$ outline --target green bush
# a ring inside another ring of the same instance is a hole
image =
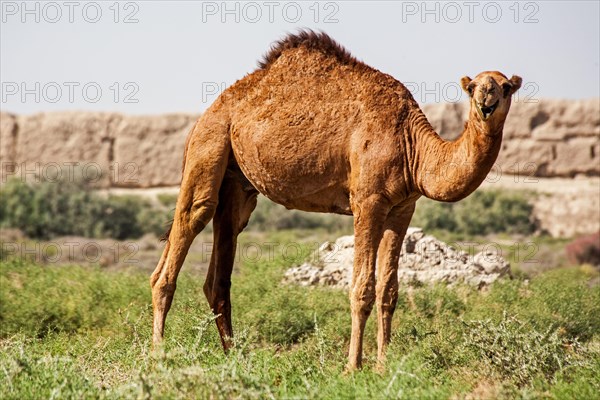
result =
[[[172,210],[166,210],[148,206],[140,209],[137,214],[136,219],[142,232],[147,233],[151,233],[160,238],[167,230],[172,220],[174,211]]]
[[[17,180],[8,181],[0,190],[1,205],[0,210],[0,226],[20,229],[30,238],[47,239],[58,236],[71,235],[100,238],[105,237],[121,240],[131,238],[137,238],[148,232],[159,234],[166,230],[166,224],[171,218],[172,211],[155,207],[148,201],[138,196],[102,196],[96,193],[93,186],[88,182],[70,179],[62,182],[50,182],[46,181],[30,184]]]
[[[478,190],[462,201],[455,203],[440,203],[429,199],[423,198],[418,201],[412,225],[422,227],[425,231],[440,230],[445,230],[468,235],[484,235],[493,233],[532,234],[536,228],[536,224],[532,217],[533,206],[528,202],[526,195],[497,190]]]
[[[544,323],[554,323],[570,337],[587,340],[600,332],[600,289],[597,285],[590,288],[589,281],[582,273],[583,267],[549,271],[530,284],[532,295],[522,312],[530,318],[535,315],[539,316],[541,310],[544,310],[545,319],[537,317]],[[593,273],[587,270],[587,274]]]
[[[563,268],[547,271],[526,284],[518,280],[507,280],[495,282],[486,295],[481,298],[474,304],[469,317],[475,319],[483,319],[494,309],[497,313],[507,311],[529,322],[540,331],[552,326],[563,332],[566,337],[570,339],[589,340],[596,334],[600,333],[600,291],[597,286],[592,286],[591,279],[597,278],[597,272],[591,267]]]
[[[562,337],[559,330],[552,327],[543,331],[538,331],[529,323],[520,320],[513,316],[509,316],[505,313],[503,319],[498,323],[488,320],[471,322],[467,324],[469,328],[466,340],[466,347],[474,351],[482,364],[492,373],[498,374],[501,378],[512,381],[519,385],[528,384],[540,375],[549,380],[559,371],[568,366],[577,366],[579,357],[574,355],[581,352],[581,346],[577,340],[569,341]]]
[[[64,267],[42,267],[21,259],[15,259],[1,263],[0,277],[0,337],[4,338],[21,332],[34,338],[44,338],[50,334],[60,332],[71,333],[100,328],[112,324],[120,309],[126,308],[131,299],[146,301],[149,289],[130,279],[113,279],[98,268],[87,268],[74,266]]]
[[[138,211],[151,206],[148,203],[138,197],[130,196],[110,196],[103,202],[102,213],[99,223],[99,227],[100,235],[122,240],[128,238],[136,238],[141,236],[144,232],[143,228],[140,224],[137,217]]]
[[[0,188],[0,226],[18,228],[32,238],[49,238],[62,235],[73,235],[89,237],[108,237],[118,239],[137,238],[146,233],[153,233],[158,236],[166,231],[167,222],[171,220],[176,201],[176,194],[159,194],[156,206],[139,196],[100,196],[89,183],[81,180],[58,182],[42,182],[30,185],[13,179]],[[531,217],[532,207],[523,195],[500,191],[485,190],[476,192],[466,199],[455,204],[434,202],[428,199],[419,200],[412,224],[428,231],[443,230],[460,234],[479,235],[504,232],[509,233],[530,234],[537,228]],[[248,226],[248,230],[270,231],[296,229],[320,229],[337,234],[350,234],[353,230],[353,219],[347,216],[319,213],[309,213],[296,210],[288,210],[259,195],[258,203]]]
[[[438,284],[430,289],[417,291],[414,297],[414,304],[419,314],[431,318],[441,313],[448,313],[451,315],[460,315],[465,309],[465,305],[459,298],[455,291],[442,284]]]
[[[281,205],[275,203],[262,196],[259,196],[256,209],[254,211],[249,222],[248,229],[265,231],[295,229],[325,229],[327,232],[338,233],[342,232],[347,234],[353,232],[353,219],[347,216],[341,215],[321,213],[312,213],[295,210],[288,210]]]
[[[410,225],[422,227],[425,231],[438,230],[456,231],[457,225],[456,218],[453,212],[453,204],[449,203],[441,203],[426,198],[422,198],[417,203],[415,213]]]
[[[167,193],[159,193],[157,196],[157,200],[159,201],[162,206],[170,209],[174,209],[176,205],[177,198],[177,194]]]
[[[279,345],[290,345],[298,342],[314,331],[315,324],[314,317],[314,311],[308,303],[308,296],[305,290],[295,286],[284,286],[280,284],[282,277],[281,259],[277,258],[266,262],[248,265],[238,276],[234,276],[232,287],[232,302],[234,317],[242,312],[246,320],[252,322],[247,328],[256,335],[259,340]]]
[[[102,202],[83,181],[68,181],[57,183],[45,181],[30,185],[18,180],[11,180],[4,185],[0,191],[0,195],[3,204],[0,225],[8,227],[19,228],[27,235],[34,238],[47,238],[55,236],[71,234],[90,237],[96,234],[94,225],[89,223],[100,217],[102,212]]]

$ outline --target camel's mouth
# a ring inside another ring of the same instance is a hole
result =
[[[499,103],[499,101],[495,101],[497,102],[490,106],[478,106],[477,108],[483,120],[486,120],[493,114],[497,107]]]

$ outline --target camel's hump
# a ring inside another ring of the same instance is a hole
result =
[[[359,62],[350,52],[324,32],[318,32],[308,29],[304,29],[294,34],[289,34],[282,39],[274,43],[269,50],[258,63],[259,69],[266,69],[278,59],[284,51],[304,46],[308,48],[317,50],[334,57],[343,64],[354,64]]]

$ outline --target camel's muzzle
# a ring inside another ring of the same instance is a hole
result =
[[[479,112],[479,113],[483,120],[487,120],[493,113],[497,107],[499,103],[499,101],[495,101],[497,102],[490,106],[479,106],[479,104],[477,108]]]

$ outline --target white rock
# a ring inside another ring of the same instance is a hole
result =
[[[410,227],[407,232],[402,248],[398,269],[398,281],[404,284],[429,284],[441,282],[451,285],[462,282],[478,287],[486,286],[510,272],[509,263],[499,255],[491,251],[481,252],[472,257],[462,251],[457,251],[450,246],[425,233],[420,228]],[[305,286],[312,285],[320,285],[348,289],[351,285],[354,254],[354,236],[344,236],[339,238],[334,242],[325,242],[319,248],[315,264],[305,263],[299,266],[290,268],[284,275],[284,281],[288,283],[294,283]]]

